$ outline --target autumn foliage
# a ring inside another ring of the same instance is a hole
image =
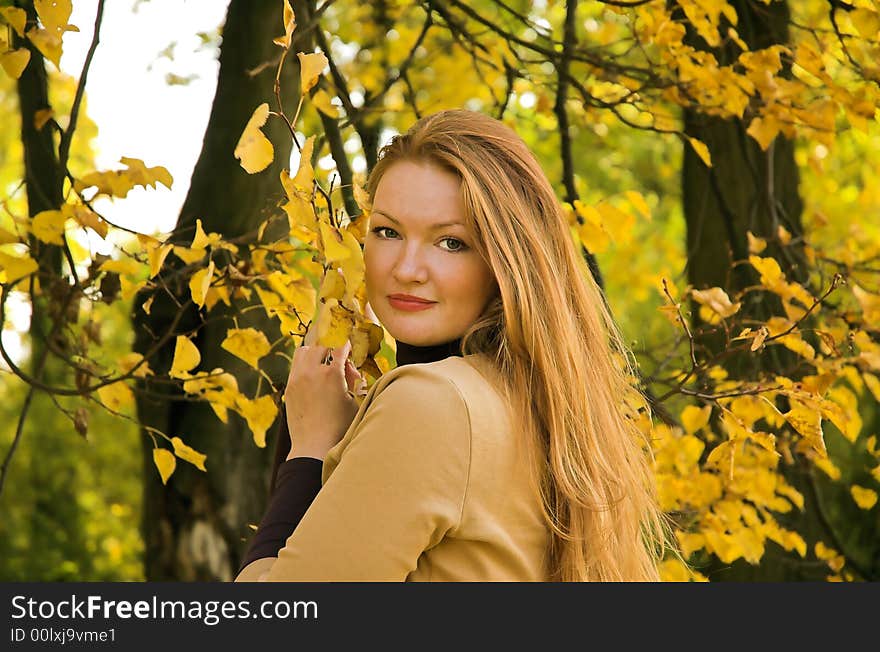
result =
[[[771,542],[793,558],[821,562],[832,580],[876,579],[879,571],[861,565],[831,528],[819,534],[799,531],[798,512],[820,508],[791,477],[797,460],[844,490],[853,507],[876,518],[880,473],[877,408],[880,398],[880,206],[876,154],[880,140],[880,3],[790,2],[790,39],[758,48],[743,34],[736,3],[717,0],[543,3],[526,17],[495,3],[421,3],[394,7],[395,37],[384,43],[363,2],[327,12],[325,31],[341,40],[372,44],[377,56],[334,61],[328,48],[297,52],[298,18],[285,0],[273,68],[279,81],[284,66],[299,66],[299,89],[276,87],[275,97],[258,97],[233,153],[248,174],[260,174],[275,159],[275,148],[262,129],[271,119],[284,122],[297,151],[298,169],[283,172],[277,184],[283,198],[268,221],[240,238],[206,231],[199,220],[191,240],[176,234],[122,233],[91,206],[99,195],[123,200],[133,187],[172,187],[167,169],[125,157],[117,170],[65,171],[62,204],[34,212],[17,188],[7,189],[0,218],[0,275],[3,311],[11,294],[34,303],[51,296],[49,355],[69,366],[72,382],[48,384],[3,353],[9,371],[39,390],[78,396],[124,418],[133,418],[138,378],[163,378],[191,400],[205,401],[224,424],[233,412],[248,423],[255,446],[266,447],[267,432],[278,416],[281,388],[260,363],[305,341],[335,348],[350,340],[354,363],[371,384],[392,365],[388,335],[367,317],[362,246],[369,207],[359,174],[348,178],[315,163],[330,152],[327,125],[345,133],[368,128],[370,117],[351,101],[355,91],[399,129],[430,106],[478,105],[486,110],[520,99],[503,118],[524,134],[552,133],[565,119],[589,133],[683,144],[709,169],[726,155],[686,131],[681,111],[739,123],[767,157],[781,138],[798,142],[797,163],[804,175],[802,233],[782,219],[771,232],[743,234],[744,255],[732,262],[757,279],[749,288],[695,287],[674,280],[686,260],[650,257],[647,242],[676,211],[646,185],[601,192],[560,168],[558,152],[535,146],[548,163],[548,174],[566,178],[560,198],[570,218],[572,245],[601,260],[607,252],[630,260],[629,292],[619,298],[619,313],[650,305],[659,332],[632,383],[645,389],[651,403],[633,405],[633,416],[651,439],[662,506],[673,516],[686,565],[670,558],[662,569],[667,580],[706,579],[700,570],[710,562],[759,564]],[[138,298],[147,314],[155,297],[171,293],[172,275],[188,289],[173,300],[209,320],[220,302],[232,311],[222,348],[248,365],[260,379],[255,393],[240,392],[237,376],[221,368],[205,369],[192,330],[155,333],[155,350],[174,342],[170,368],[156,368],[151,356],[132,353],[119,360],[104,360],[93,331],[105,306]],[[72,3],[35,1],[36,23],[20,8],[0,2],[0,64],[11,79],[22,75],[34,50],[57,67]],[[181,460],[207,473],[222,472],[177,433],[148,428],[157,474],[167,483]],[[783,348],[796,364],[739,376],[724,364],[731,355],[757,355]],[[262,310],[279,325],[280,338],[237,323],[236,311]],[[782,311],[757,321],[746,308],[772,294]],[[91,254],[85,232],[118,243],[113,257]],[[794,280],[779,261],[797,247],[807,266]],[[723,339],[723,352],[711,355],[700,344],[707,332]],[[65,130],[53,116],[31,115],[37,129]],[[750,2],[753,11],[773,10],[779,1]],[[285,113],[282,97],[299,97],[294,114]],[[446,91],[441,101],[428,91],[438,83]],[[71,424],[84,434],[88,427],[72,413]],[[870,155],[864,169],[845,164]],[[829,427],[839,441],[830,453]],[[59,251],[58,265],[44,254]]]

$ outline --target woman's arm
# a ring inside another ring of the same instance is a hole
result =
[[[460,524],[470,465],[470,423],[466,403],[451,380],[422,366],[406,367],[373,396],[367,408],[355,422],[335,468],[274,561],[245,569],[249,577],[266,581],[402,581],[417,567],[419,556]]]
[[[283,547],[287,539],[293,532],[321,488],[322,460],[308,457],[298,457],[285,461],[279,468],[275,492],[244,557],[239,571],[256,559],[277,556],[278,551]]]
[[[351,393],[363,380],[348,358],[351,346],[348,341],[343,347],[332,349],[333,362],[322,364],[329,351],[324,347],[302,346],[295,351],[287,384],[284,390],[285,400],[282,405],[271,480],[269,506],[250,544],[239,569],[239,577],[247,565],[258,559],[275,556],[297,525],[321,487],[322,463],[325,453],[339,441],[350,424],[359,406]],[[296,447],[289,434],[293,429],[297,434]]]

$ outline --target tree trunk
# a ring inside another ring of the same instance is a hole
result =
[[[776,259],[789,281],[806,281],[806,267],[799,237],[803,234],[798,170],[794,156],[794,143],[780,134],[765,152],[746,132],[747,124],[738,119],[726,120],[689,110],[685,112],[685,133],[706,143],[712,155],[713,167],[708,169],[689,146],[685,147],[682,177],[684,212],[687,224],[688,280],[697,290],[719,285],[731,295],[759,282],[759,276],[747,263],[731,267],[734,262],[749,259],[747,231],[768,240],[768,247],[759,255]],[[784,478],[805,496],[804,510],[778,515],[780,524],[800,532],[811,552],[817,539],[833,545],[839,534],[821,510],[822,486],[834,484],[816,476],[814,466],[798,455],[793,465],[780,464]],[[715,558],[708,569],[701,569],[711,580],[762,581],[824,580],[829,573],[827,566],[789,553],[770,543],[759,565],[753,566],[741,560],[725,565]],[[739,0],[731,1],[739,16],[738,32],[752,50],[788,43],[789,10],[785,3],[762,4]],[[754,379],[765,373],[785,375],[795,379],[816,370],[797,365],[797,355],[781,346],[772,346],[758,352],[726,357],[721,362],[731,378]],[[754,299],[744,304],[739,315],[764,322],[773,315],[786,315],[777,296],[768,292],[749,294]],[[723,352],[726,345],[725,334],[720,329],[697,339],[697,350],[708,360]],[[794,236],[790,245],[782,248],[774,240],[780,225]],[[736,58],[736,50],[712,50],[721,65],[729,64]],[[703,40],[689,31],[688,42],[695,47],[709,51]],[[694,331],[702,325],[695,301],[691,306]],[[810,328],[805,321],[800,328]],[[788,405],[778,405],[785,412]]]
[[[57,210],[62,204],[64,175],[60,167],[52,129],[48,124],[38,131],[35,126],[34,117],[37,111],[50,108],[48,93],[48,80],[43,56],[28,39],[23,39],[15,35],[14,47],[26,47],[30,52],[30,60],[17,82],[21,122],[21,138],[24,154],[26,194],[30,218],[45,210]],[[52,310],[62,306],[68,285],[61,282],[48,283],[50,279],[57,281],[60,277],[62,262],[62,248],[55,245],[49,245],[30,235],[30,245],[33,258],[39,263],[39,273],[43,284],[40,295],[34,295],[30,329],[32,373],[45,377],[46,368],[42,361],[47,337],[52,329],[53,315]],[[32,0],[21,5],[27,14],[28,29],[38,21]]]
[[[143,386],[150,394],[137,397],[140,423],[181,439],[206,456],[207,474],[180,460],[167,485],[163,485],[153,463],[151,435],[143,431],[145,476],[143,527],[145,546],[145,576],[148,581],[231,581],[251,531],[247,523],[256,523],[266,503],[271,448],[257,448],[244,420],[230,410],[227,425],[220,422],[208,405],[184,400],[180,393],[169,393],[159,385],[147,382]],[[202,148],[173,239],[187,245],[193,237],[196,217],[202,220],[204,230],[232,238],[254,229],[269,217],[282,193],[278,174],[288,166],[292,146],[291,135],[281,120],[272,118],[263,129],[275,148],[275,160],[265,171],[249,176],[233,156],[234,148],[254,109],[265,100],[276,110],[273,86],[280,49],[271,40],[283,32],[281,3],[276,0],[231,0],[223,30],[218,85]],[[232,324],[222,303],[217,303],[194,341],[202,354],[201,371],[221,367],[237,376],[240,391],[253,398],[257,390],[257,374],[219,347]],[[140,308],[147,295],[135,300],[136,349],[143,354],[157,337],[168,330],[178,308],[171,299],[158,292],[149,316]],[[281,86],[286,113],[292,114],[298,100],[298,59],[292,54],[285,62]],[[279,333],[261,310],[238,315],[238,327],[254,327],[273,339]],[[150,366],[159,373],[169,369],[174,347],[174,337]],[[263,367],[274,380],[286,377],[286,362],[280,356]],[[202,324],[202,317],[194,310],[185,315],[175,331],[184,333]],[[170,254],[162,274],[170,279],[179,262]],[[182,298],[189,298],[186,282],[172,288]],[[256,75],[251,72],[265,64]]]
[[[712,155],[713,167],[707,168],[689,145],[685,147],[682,178],[684,211],[687,225],[688,281],[696,288],[722,287],[731,295],[759,282],[759,276],[750,266],[741,262],[732,268],[735,261],[747,261],[749,255],[746,231],[768,240],[768,247],[760,256],[776,258],[787,277],[795,281],[805,281],[804,253],[797,239],[803,232],[801,220],[802,204],[798,191],[799,176],[794,157],[794,143],[780,135],[765,152],[746,132],[748,125],[737,119],[724,119],[687,110],[685,116],[685,133],[706,143]],[[756,10],[747,0],[731,2],[739,17],[738,31],[752,50],[788,42],[788,8],[783,2]],[[738,378],[753,377],[763,369],[771,369],[780,374],[795,358],[777,347],[768,347],[763,353],[732,357],[724,365]],[[743,305],[740,315],[764,321],[773,315],[784,315],[780,300],[772,293],[751,294],[752,300]],[[724,333],[719,331],[697,340],[708,356],[716,355],[725,349]],[[737,47],[732,43],[728,48],[712,50],[721,65],[731,64],[736,58]],[[778,226],[783,226],[796,239],[784,251],[775,243]],[[709,49],[701,38],[689,32],[688,43],[701,49]],[[702,325],[698,315],[698,304],[693,303],[694,326]]]

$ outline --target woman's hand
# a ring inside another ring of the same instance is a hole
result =
[[[288,425],[291,438],[291,449],[287,459],[295,457],[312,457],[323,460],[329,450],[342,439],[360,407],[353,395],[364,381],[348,357],[352,346],[349,341],[342,347],[331,349],[322,346],[304,345],[295,350],[284,396]],[[323,363],[330,354],[329,364]]]

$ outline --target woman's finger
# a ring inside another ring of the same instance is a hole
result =
[[[345,367],[345,377],[348,390],[355,393],[360,387],[363,381],[363,377],[358,371],[351,360],[347,360]]]
[[[331,366],[341,369],[344,367],[345,363],[348,359],[348,356],[351,349],[351,344],[347,340],[343,346],[332,349],[329,356],[332,356]]]

